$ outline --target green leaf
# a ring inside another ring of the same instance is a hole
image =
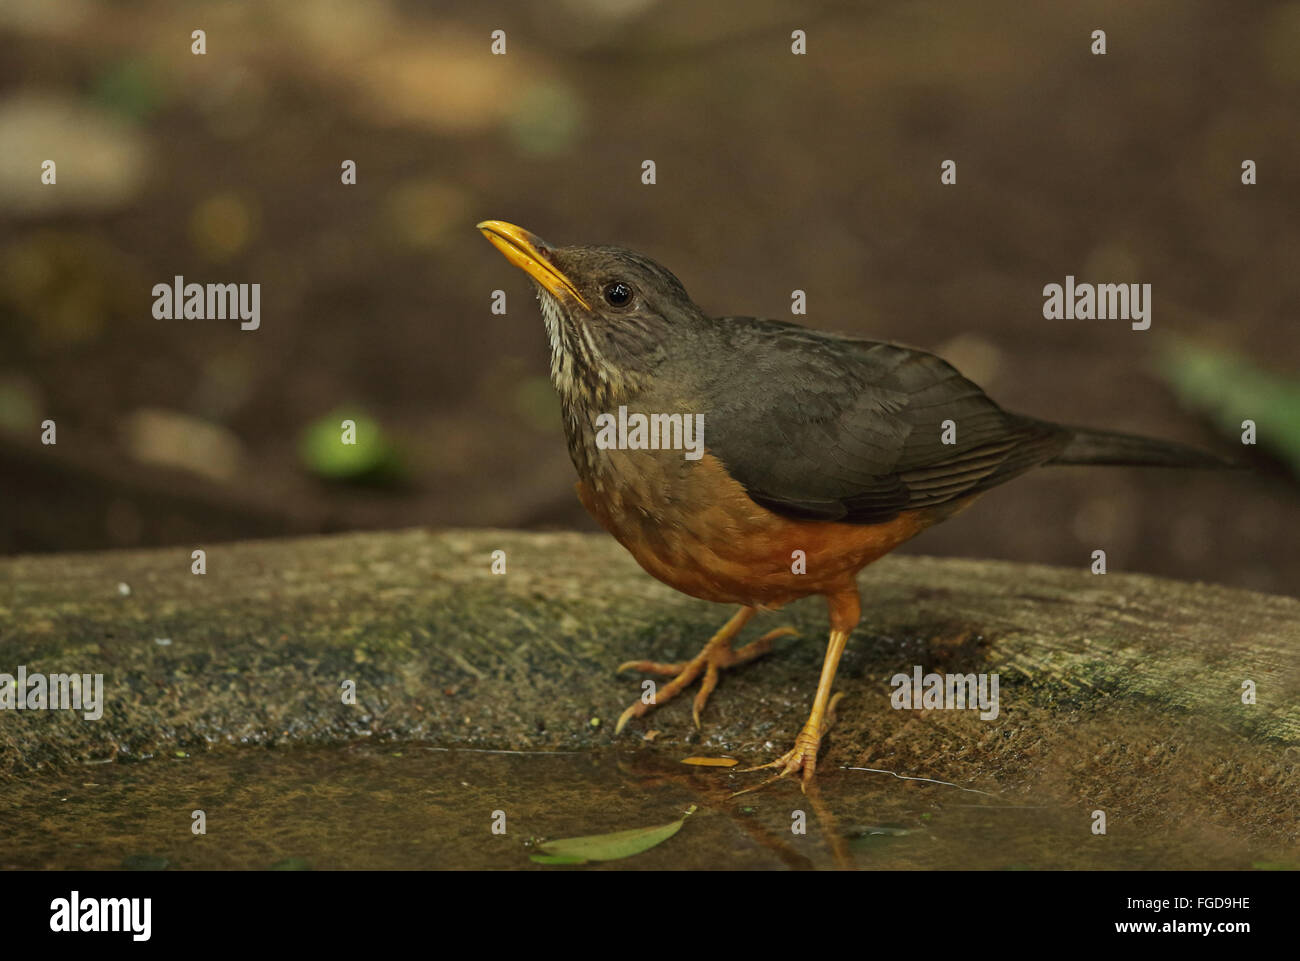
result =
[[[575,864],[590,861],[604,861],[621,859],[641,853],[661,843],[676,834],[687,818],[697,809],[693,804],[680,819],[665,825],[621,831],[607,834],[555,840],[538,845],[543,855],[532,855],[531,859],[539,863],[562,864]]]

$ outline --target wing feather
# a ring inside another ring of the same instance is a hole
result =
[[[939,505],[993,487],[1057,455],[1069,441],[1069,430],[1004,411],[978,388],[936,355],[904,346],[821,333],[791,324],[745,318],[723,318],[715,322],[723,367],[708,371],[704,391],[708,401],[708,446],[757,503],[788,516],[869,524],[890,520],[902,511]],[[943,443],[945,420],[955,425],[956,443]],[[752,386],[755,375],[763,385],[757,396]]]

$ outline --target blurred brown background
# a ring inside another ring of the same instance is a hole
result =
[[[421,525],[595,528],[578,504],[547,371],[547,346],[529,285],[473,229],[485,217],[518,222],[555,243],[623,243],[666,263],[707,311],[788,317],[791,289],[808,291],[808,325],[917,344],[945,355],[1007,408],[1067,422],[1141,432],[1240,454],[1240,442],[1157,373],[1160,351],[1179,341],[1240,358],[1294,386],[1300,354],[1300,3],[805,3],[698,4],[687,0],[558,0],[550,3],[288,0],[272,3],[4,0],[0,23],[0,552],[206,543],[288,533]],[[1274,451],[1248,450],[1254,475],[1064,468],[1024,477],[907,549],[1083,566],[1100,546],[1114,571],[1136,570],[1288,593],[1300,592],[1295,467]],[[1139,333],[1123,321],[1044,321],[1042,286],[1078,280],[1153,284],[1153,327]],[[233,320],[154,320],[151,288],[180,274],[190,282],[262,283],[262,329],[244,333]],[[363,418],[367,443],[341,464],[329,448],[342,417]],[[1280,436],[1283,412],[1260,409],[1261,434]],[[942,160],[958,161],[958,186],[939,185]],[[808,31],[808,56],[790,55],[790,32]],[[40,445],[40,422],[57,420],[58,445]],[[57,160],[58,186],[39,183],[42,160]],[[1259,186],[1239,182],[1245,158],[1258,162]],[[1088,53],[1095,28],[1107,30],[1107,56]],[[506,30],[508,54],[489,54],[492,30]],[[488,311],[495,288],[509,295],[506,317]],[[642,160],[656,160],[658,185],[640,184]],[[357,185],[339,183],[344,159],[357,162]],[[195,28],[206,30],[207,55],[189,52]]]

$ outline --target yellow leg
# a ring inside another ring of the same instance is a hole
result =
[[[756,786],[735,793],[742,794],[758,789],[802,770],[801,789],[805,791],[815,772],[818,749],[822,737],[833,723],[835,705],[842,695],[832,696],[832,690],[839,663],[849,636],[861,615],[856,585],[850,590],[844,590],[828,596],[832,628],[810,716],[797,737],[794,748],[773,762],[746,769],[739,773],[774,768],[780,769],[778,774]]]
[[[619,734],[629,721],[672,699],[703,673],[704,677],[693,705],[694,723],[699,728],[701,714],[712,692],[716,688],[721,669],[746,663],[769,652],[776,638],[798,634],[792,627],[777,628],[738,650],[732,650],[730,643],[755,613],[753,607],[743,607],[714,635],[696,657],[686,662],[663,663],[646,660],[624,662],[617,671],[630,670],[672,676],[673,680],[656,691],[650,704],[639,700],[624,711],[616,723],[615,734]]]

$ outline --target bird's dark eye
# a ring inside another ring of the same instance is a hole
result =
[[[616,307],[623,307],[630,303],[633,297],[633,290],[631,286],[621,281],[616,281],[606,285],[603,292],[604,298],[609,305]]]

